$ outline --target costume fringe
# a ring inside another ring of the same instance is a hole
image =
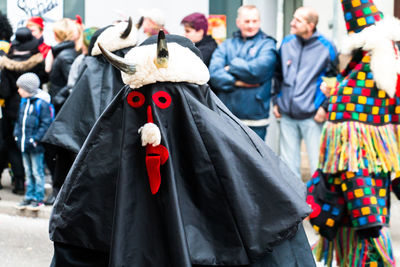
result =
[[[355,121],[348,121],[338,123],[326,122],[323,128],[321,139],[319,166],[325,173],[336,173],[342,171],[348,171],[357,172],[361,169],[368,168],[369,173],[377,173],[393,171],[400,171],[400,158],[399,154],[400,134],[400,126],[390,124],[379,126],[369,125]]]
[[[334,256],[336,261],[336,266],[343,267],[375,267],[379,266],[388,267],[394,267],[396,266],[391,243],[389,228],[383,228],[382,227],[379,238],[359,239],[354,228],[343,227],[339,229],[335,239],[333,241],[329,241],[323,237],[320,237],[316,244],[312,246],[312,249],[317,261],[322,262],[323,261],[325,266],[332,267]]]

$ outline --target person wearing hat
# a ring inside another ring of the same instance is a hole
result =
[[[40,142],[51,123],[54,114],[49,102],[49,98],[43,98],[40,93],[40,81],[38,76],[30,71],[20,76],[16,83],[18,87],[18,92],[21,97],[19,116],[14,129],[14,136],[22,155],[27,184],[27,188],[24,199],[16,208],[23,209],[27,207],[33,210],[37,210],[43,203],[45,193],[44,186],[45,182],[44,167],[44,149]]]
[[[400,165],[400,141],[399,137],[400,107],[400,51],[394,43],[400,39],[400,21],[390,17],[383,17],[372,0],[353,1],[342,0],[342,4],[348,35],[342,44],[341,54],[350,56],[350,61],[337,77],[337,84],[331,86],[327,120],[323,127],[320,145],[321,147],[318,168],[313,177],[307,184],[308,190],[307,202],[314,208],[309,221],[321,236],[315,248],[316,259],[325,259],[326,265],[330,266],[335,253],[337,263],[341,266],[395,266],[393,251],[389,230],[390,210],[390,188],[399,196],[399,178]]]
[[[1,78],[0,89],[0,98],[4,99],[4,105],[2,108],[2,130],[6,153],[0,153],[7,158],[2,160],[9,161],[14,175],[15,185],[13,189],[13,193],[20,194],[24,194],[24,171],[21,153],[16,145],[13,135],[13,130],[18,116],[20,101],[20,97],[17,92],[16,80],[23,74],[27,72],[33,72],[37,74],[42,84],[48,82],[48,76],[44,69],[44,61],[43,56],[39,51],[38,47],[39,43],[37,39],[33,37],[31,31],[25,27],[16,29],[15,38],[11,43],[11,47],[7,55],[0,57]]]
[[[207,35],[208,26],[208,22],[206,17],[202,14],[197,12],[188,15],[182,19],[181,23],[184,27],[185,32],[184,35],[186,38],[190,39],[201,52],[202,54],[203,60],[208,68],[211,58],[212,54],[218,45],[211,35]]]
[[[51,48],[51,47],[44,42],[43,34],[44,26],[44,22],[42,18],[37,16],[29,18],[26,25],[26,26],[32,33],[32,34],[35,38],[39,40],[39,50],[43,55],[45,59],[47,55]]]

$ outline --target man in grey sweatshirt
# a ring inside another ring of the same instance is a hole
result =
[[[333,44],[329,41],[316,30],[316,26],[318,22],[318,15],[314,9],[307,7],[300,7],[295,12],[291,24],[291,34],[285,37],[282,43],[279,51],[280,57],[276,78],[275,89],[276,94],[273,100],[273,111],[276,118],[280,118],[280,151],[282,159],[289,165],[294,172],[300,175],[300,148],[301,138],[305,141],[310,162],[311,173],[316,169],[318,161],[319,149],[319,140],[322,127],[322,123],[327,115],[321,105],[326,101],[326,98],[319,88],[322,81],[322,77],[332,75],[330,68],[331,68],[336,59],[336,50]]]

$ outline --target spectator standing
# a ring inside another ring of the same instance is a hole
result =
[[[17,79],[18,92],[21,97],[21,101],[18,120],[15,126],[14,133],[15,139],[22,154],[24,167],[27,180],[27,190],[23,201],[19,204],[18,208],[22,209],[28,206],[33,210],[38,209],[43,203],[45,192],[44,183],[45,185],[44,164],[44,149],[40,142],[46,131],[50,125],[52,120],[52,111],[48,102],[40,97],[39,91],[40,81],[37,75],[33,73],[25,73]]]
[[[6,153],[2,153],[1,161],[9,161],[14,175],[15,185],[13,189],[13,193],[20,194],[24,194],[24,171],[21,153],[17,146],[13,136],[13,130],[18,116],[20,101],[20,96],[18,95],[16,83],[18,77],[27,72],[33,72],[38,75],[42,84],[48,81],[48,76],[44,70],[45,65],[43,56],[38,49],[38,40],[32,36],[31,31],[25,27],[20,27],[15,34],[15,39],[11,42],[11,46],[8,54],[0,58],[1,77],[0,90],[0,97],[5,100],[2,109],[2,130]]]
[[[275,40],[260,30],[260,16],[259,11],[255,5],[246,5],[239,8],[236,23],[239,31],[234,33],[233,38],[227,40],[220,45],[214,52],[212,56],[209,68],[210,72],[210,83],[217,95],[230,110],[235,115],[245,124],[253,130],[263,139],[266,137],[266,128],[268,124],[271,90],[271,81],[274,73],[277,57]]]
[[[44,26],[44,22],[42,18],[40,17],[31,17],[27,22],[26,27],[30,30],[32,34],[39,42],[39,50],[42,54],[45,59],[47,55],[51,48],[51,46],[47,45],[44,41],[43,34]]]
[[[300,7],[295,11],[291,24],[290,35],[284,38],[279,51],[280,57],[277,72],[275,87],[276,96],[273,100],[274,105],[273,110],[275,116],[280,119],[280,151],[282,159],[288,164],[296,174],[300,175],[300,148],[301,140],[304,139],[306,145],[312,171],[316,169],[318,161],[319,149],[319,140],[321,133],[322,123],[326,115],[325,111],[321,106],[326,99],[325,96],[319,88],[322,81],[322,77],[328,75],[327,73],[332,65],[335,65],[330,63],[336,60],[336,50],[333,44],[317,31],[318,15],[316,11],[309,7]]]
[[[139,29],[139,43],[143,42],[145,40],[150,36],[158,34],[159,30],[163,30],[168,35],[168,31],[164,28],[165,22],[165,17],[163,13],[160,9],[152,8],[154,9],[149,9],[139,11],[142,15],[137,24],[137,28]]]
[[[211,35],[207,35],[208,27],[208,23],[207,19],[203,14],[199,13],[193,13],[188,15],[182,19],[181,23],[184,27],[185,32],[184,36],[192,41],[199,50],[201,51],[203,60],[207,67],[209,66],[212,54],[218,45]]]
[[[49,93],[52,98],[67,84],[69,74],[71,66],[74,60],[78,55],[78,53],[75,48],[76,46],[75,41],[79,39],[79,30],[75,21],[65,18],[58,21],[53,24],[53,29],[57,45],[53,46],[51,53],[54,59],[51,65],[51,69],[49,78],[50,80],[50,88]],[[55,105],[56,111],[58,111],[61,107],[61,105]]]

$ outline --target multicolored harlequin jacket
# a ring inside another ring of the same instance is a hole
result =
[[[351,61],[338,77],[338,85],[332,90],[328,110],[328,120],[324,126],[321,138],[319,169],[308,183],[308,202],[313,208],[313,212],[310,216],[314,228],[327,238],[331,239],[335,236],[338,225],[345,225],[358,229],[379,227],[387,225],[389,218],[388,212],[390,185],[390,173],[400,171],[400,158],[399,154],[400,134],[399,120],[400,110],[400,66],[399,51],[393,42],[400,39],[400,32],[397,37],[391,30],[400,27],[400,22],[394,19],[387,19],[379,22],[375,25],[365,28],[362,32],[348,36],[341,53],[352,55]]]

